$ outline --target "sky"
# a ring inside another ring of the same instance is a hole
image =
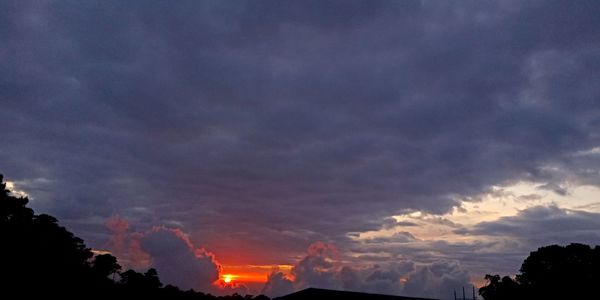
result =
[[[237,292],[279,296],[308,286],[425,297],[451,298],[453,289],[484,284],[484,274],[514,275],[529,252],[548,244],[600,244],[600,4],[596,1],[213,1],[0,1],[0,170],[15,194],[28,195],[35,212],[52,214],[96,252],[116,255],[123,266],[138,269],[156,267],[163,282],[218,294]]]

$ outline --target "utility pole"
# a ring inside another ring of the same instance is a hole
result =
[[[454,291],[454,300],[457,300],[457,294],[455,288]]]
[[[463,300],[466,300],[465,291],[464,285],[462,288]]]

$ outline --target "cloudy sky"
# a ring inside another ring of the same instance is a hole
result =
[[[0,169],[15,193],[28,194],[35,212],[52,214],[94,249],[114,253],[127,268],[156,267],[163,282],[215,292],[248,291],[278,295],[309,286],[420,296],[447,297],[465,284],[482,285],[485,273],[515,274],[529,251],[552,243],[600,244],[600,5],[597,1],[281,1],[0,1]]]

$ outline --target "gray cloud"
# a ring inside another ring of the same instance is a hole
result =
[[[333,245],[320,242],[316,242],[309,247],[307,255],[298,262],[293,268],[291,273],[294,277],[294,282],[295,288],[299,290],[310,287],[320,288],[335,289],[341,288],[341,284],[338,274],[340,266],[340,255],[338,251]]]
[[[397,221],[393,218],[385,218],[382,223],[382,229],[391,229],[397,227],[407,227],[418,226],[418,224],[412,222],[404,221],[399,222]]]
[[[566,188],[555,183],[549,183],[542,185],[538,186],[538,189],[545,190],[549,190],[559,195],[564,196],[568,195],[569,193],[567,189]]]
[[[142,229],[171,222],[182,225],[215,252],[228,248],[233,241],[244,247],[256,247],[268,263],[291,261],[316,239],[351,247],[348,233],[380,229],[390,215],[413,209],[442,214],[458,204],[461,197],[475,197],[493,186],[529,180],[551,187],[600,183],[598,156],[577,155],[600,145],[599,66],[600,6],[594,1],[560,2],[526,1],[439,3],[427,1],[384,1],[304,2],[266,1],[244,3],[183,1],[174,6],[160,1],[44,2],[8,1],[0,3],[0,118],[3,122],[0,149],[0,171],[30,194],[35,210],[53,214],[94,247],[104,244],[107,237],[101,222],[89,222],[121,213]]]
[[[294,292],[293,281],[287,278],[282,272],[275,271],[268,275],[267,281],[261,291],[261,293],[270,297],[278,297],[286,295]]]
[[[600,214],[574,210],[562,209],[556,206],[536,206],[520,211],[516,216],[504,217],[498,220],[489,222],[482,222],[469,229],[463,229],[457,230],[458,233],[475,235],[492,236],[500,236],[516,238],[525,243],[529,249],[536,249],[541,246],[552,244],[566,244],[573,243],[596,244],[600,236],[597,229],[600,228]]]
[[[416,237],[409,232],[401,231],[397,232],[396,232],[390,237],[380,237],[376,238],[368,239],[363,242],[368,243],[373,243],[378,244],[386,242],[389,243],[405,243],[414,242],[418,240]]]
[[[330,244],[318,242],[309,247],[307,253],[293,268],[291,273],[295,280],[288,279],[280,272],[273,272],[262,291],[270,295],[276,295],[280,292],[314,287],[387,294],[432,297],[440,299],[450,299],[452,295],[452,290],[471,285],[468,271],[456,260],[436,260],[432,262],[418,265],[414,262],[409,260],[397,260],[382,265],[376,264],[360,267],[345,265],[338,256],[337,249]]]
[[[404,294],[403,285],[415,270],[415,264],[410,261],[402,261],[382,266],[376,264],[372,265],[366,268],[358,269],[354,269],[351,267],[342,267],[340,274],[344,289],[356,291],[362,291],[374,293],[393,294],[397,295]]]
[[[470,281],[468,272],[455,261],[437,261],[430,265],[418,268],[411,276],[404,286],[404,294],[409,295],[428,297],[435,297],[439,299],[452,299],[452,290],[457,290],[462,287],[470,287]]]
[[[219,280],[222,272],[222,267],[213,254],[202,247],[196,246],[188,234],[179,228],[171,228],[163,226],[156,226],[145,232],[133,231],[127,219],[119,216],[114,216],[107,221],[105,225],[111,231],[111,235],[106,245],[107,249],[116,256],[124,269],[132,268],[138,270],[144,270],[151,267],[158,270],[162,283],[175,285],[184,290],[193,289],[218,295],[226,295],[235,293],[242,294],[248,294],[250,289],[242,283],[235,283],[225,284]],[[278,285],[274,291],[281,290]]]
[[[212,291],[217,289],[211,284],[219,279],[220,270],[220,266],[212,255],[200,249],[196,249],[192,244],[188,244],[185,239],[177,235],[177,231],[170,230],[165,228],[158,228],[144,235],[142,242],[142,247],[151,255],[151,264],[159,273],[161,280],[166,283],[175,285],[186,290],[192,288],[202,291]]]

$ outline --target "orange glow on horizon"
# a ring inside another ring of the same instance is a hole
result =
[[[229,285],[237,283],[258,283],[263,284],[267,282],[268,275],[275,270],[282,272],[288,275],[292,265],[222,265],[222,270],[219,282],[225,285]]]
[[[237,273],[233,274],[229,273],[220,275],[220,281],[225,284],[231,284],[235,282],[244,283],[252,282],[259,283],[265,283],[267,280],[267,276],[263,274],[259,273],[249,272],[239,272]]]
[[[231,283],[231,281],[237,276],[230,274],[225,274],[221,276],[223,277],[222,278],[223,282],[227,283]]]

